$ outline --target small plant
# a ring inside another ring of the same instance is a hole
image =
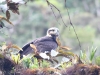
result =
[[[80,55],[80,57],[83,63],[87,62],[86,61],[86,52],[81,50]]]
[[[31,62],[32,62],[30,57],[26,56],[23,56],[22,62],[20,63],[22,63],[24,67],[29,68]]]
[[[22,62],[24,65],[25,66],[28,68],[35,69],[41,68],[45,68],[50,66],[50,62],[48,62],[45,60],[40,60],[40,61],[36,58],[35,57],[29,58],[28,56],[24,56],[24,59],[23,57]]]
[[[45,60],[44,60],[40,62],[40,66],[43,68],[51,67],[50,66],[50,62],[49,62]]]
[[[80,57],[83,63],[92,63],[96,53],[97,49],[98,48],[93,48],[93,47],[86,53],[85,51],[81,51],[80,53]]]
[[[33,57],[33,59],[32,57],[33,61],[31,60],[29,64],[29,68],[34,69],[38,69],[39,67],[39,63],[37,59],[38,58]]]
[[[97,56],[95,59],[95,63],[99,66],[100,66],[100,56]]]
[[[61,64],[61,66],[62,69],[65,69],[71,66],[73,64],[70,62],[65,63],[67,62]]]
[[[89,57],[90,63],[92,63],[94,57],[97,50],[97,48],[93,48],[92,46],[92,49],[91,49]]]
[[[11,59],[17,64],[19,64],[21,62],[20,59],[20,54],[16,55],[11,54]]]

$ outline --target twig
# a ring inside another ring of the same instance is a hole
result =
[[[47,3],[50,7],[55,17],[57,22],[61,25],[58,21],[58,20],[52,8],[53,7],[59,12],[61,19],[65,26],[67,27],[67,25],[65,24],[61,14],[59,9],[47,0],[46,1]]]
[[[52,5],[50,3],[50,7],[55,17],[57,22],[58,22],[59,25],[61,25],[58,21],[57,17],[54,12],[52,8]]]
[[[61,14],[60,10],[55,6],[47,0],[46,1],[47,3],[50,7],[55,17],[57,22],[61,25],[58,21],[58,20],[52,8],[53,7],[58,11],[62,20],[62,21],[66,27],[67,27],[67,26],[64,21]],[[77,34],[74,26],[71,21],[68,9],[66,5],[66,0],[65,1],[65,6],[67,10],[68,15],[70,23],[71,27],[72,26],[75,33],[77,39],[79,43],[80,50],[83,50],[81,48],[81,44]]]
[[[47,0],[46,1],[48,5],[48,7],[49,5],[53,13],[54,17],[55,17],[58,24],[61,25],[58,21],[58,20],[52,8],[52,7],[51,3]]]
[[[80,41],[77,34],[74,26],[72,22],[71,21],[71,20],[68,9],[66,5],[66,0],[65,1],[65,7],[67,10],[68,15],[70,23],[71,27],[72,26],[75,33],[77,39],[79,43],[80,50],[82,50]]]
[[[67,27],[67,26],[64,21],[61,14],[60,10],[52,4],[50,4],[54,7],[56,8],[54,9],[57,9],[60,15],[62,21],[66,27]]]

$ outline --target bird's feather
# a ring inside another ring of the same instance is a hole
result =
[[[38,52],[42,52],[49,51],[49,53],[52,49],[56,49],[57,48],[57,44],[54,38],[52,37],[45,36],[40,38],[39,38],[27,44],[22,48],[24,50],[19,52],[21,56],[21,59],[23,55],[26,55],[35,51],[32,49],[34,48],[30,47],[30,44],[34,44],[36,47],[38,51]]]

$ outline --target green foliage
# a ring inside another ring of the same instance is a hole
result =
[[[80,53],[80,57],[83,63],[93,63],[93,59],[94,60],[97,49],[98,48],[93,48],[93,47],[87,51],[81,51]],[[96,58],[97,58],[97,57],[96,56]]]
[[[28,57],[30,56],[25,56],[22,60],[23,65],[28,68],[35,69],[42,68],[46,68],[50,66],[50,62],[48,62],[45,60],[39,62],[37,58],[34,57],[30,58]]]
[[[45,60],[44,60],[40,62],[40,67],[41,67],[45,68],[50,67],[50,62]]]
[[[100,66],[100,56],[97,56],[95,59],[95,63]]]
[[[62,69],[66,69],[66,68],[71,66],[73,64],[70,62],[65,63],[67,62],[63,63],[62,62],[61,67]]]
[[[23,65],[28,68],[30,67],[30,63],[33,61],[30,60],[32,59],[27,56],[24,56],[24,58],[22,60]]]
[[[20,59],[20,54],[16,55],[11,54],[11,59],[17,64],[19,64],[21,62]]]
[[[82,51],[81,49],[80,54],[80,58],[81,58],[83,63],[87,62],[86,61],[86,51]]]
[[[61,66],[64,70],[65,69],[67,65],[66,63],[62,63]]]
[[[90,52],[89,58],[90,60],[91,63],[96,53],[97,49],[98,48],[92,48]]]
[[[39,68],[39,63],[37,59],[38,58],[31,58],[34,60],[29,63],[29,68],[34,69],[34,68],[37,69]]]

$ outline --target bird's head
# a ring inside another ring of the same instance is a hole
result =
[[[54,36],[58,37],[59,35],[59,29],[55,27],[51,27],[53,28],[49,28],[47,31],[47,36],[51,36],[50,37]]]

